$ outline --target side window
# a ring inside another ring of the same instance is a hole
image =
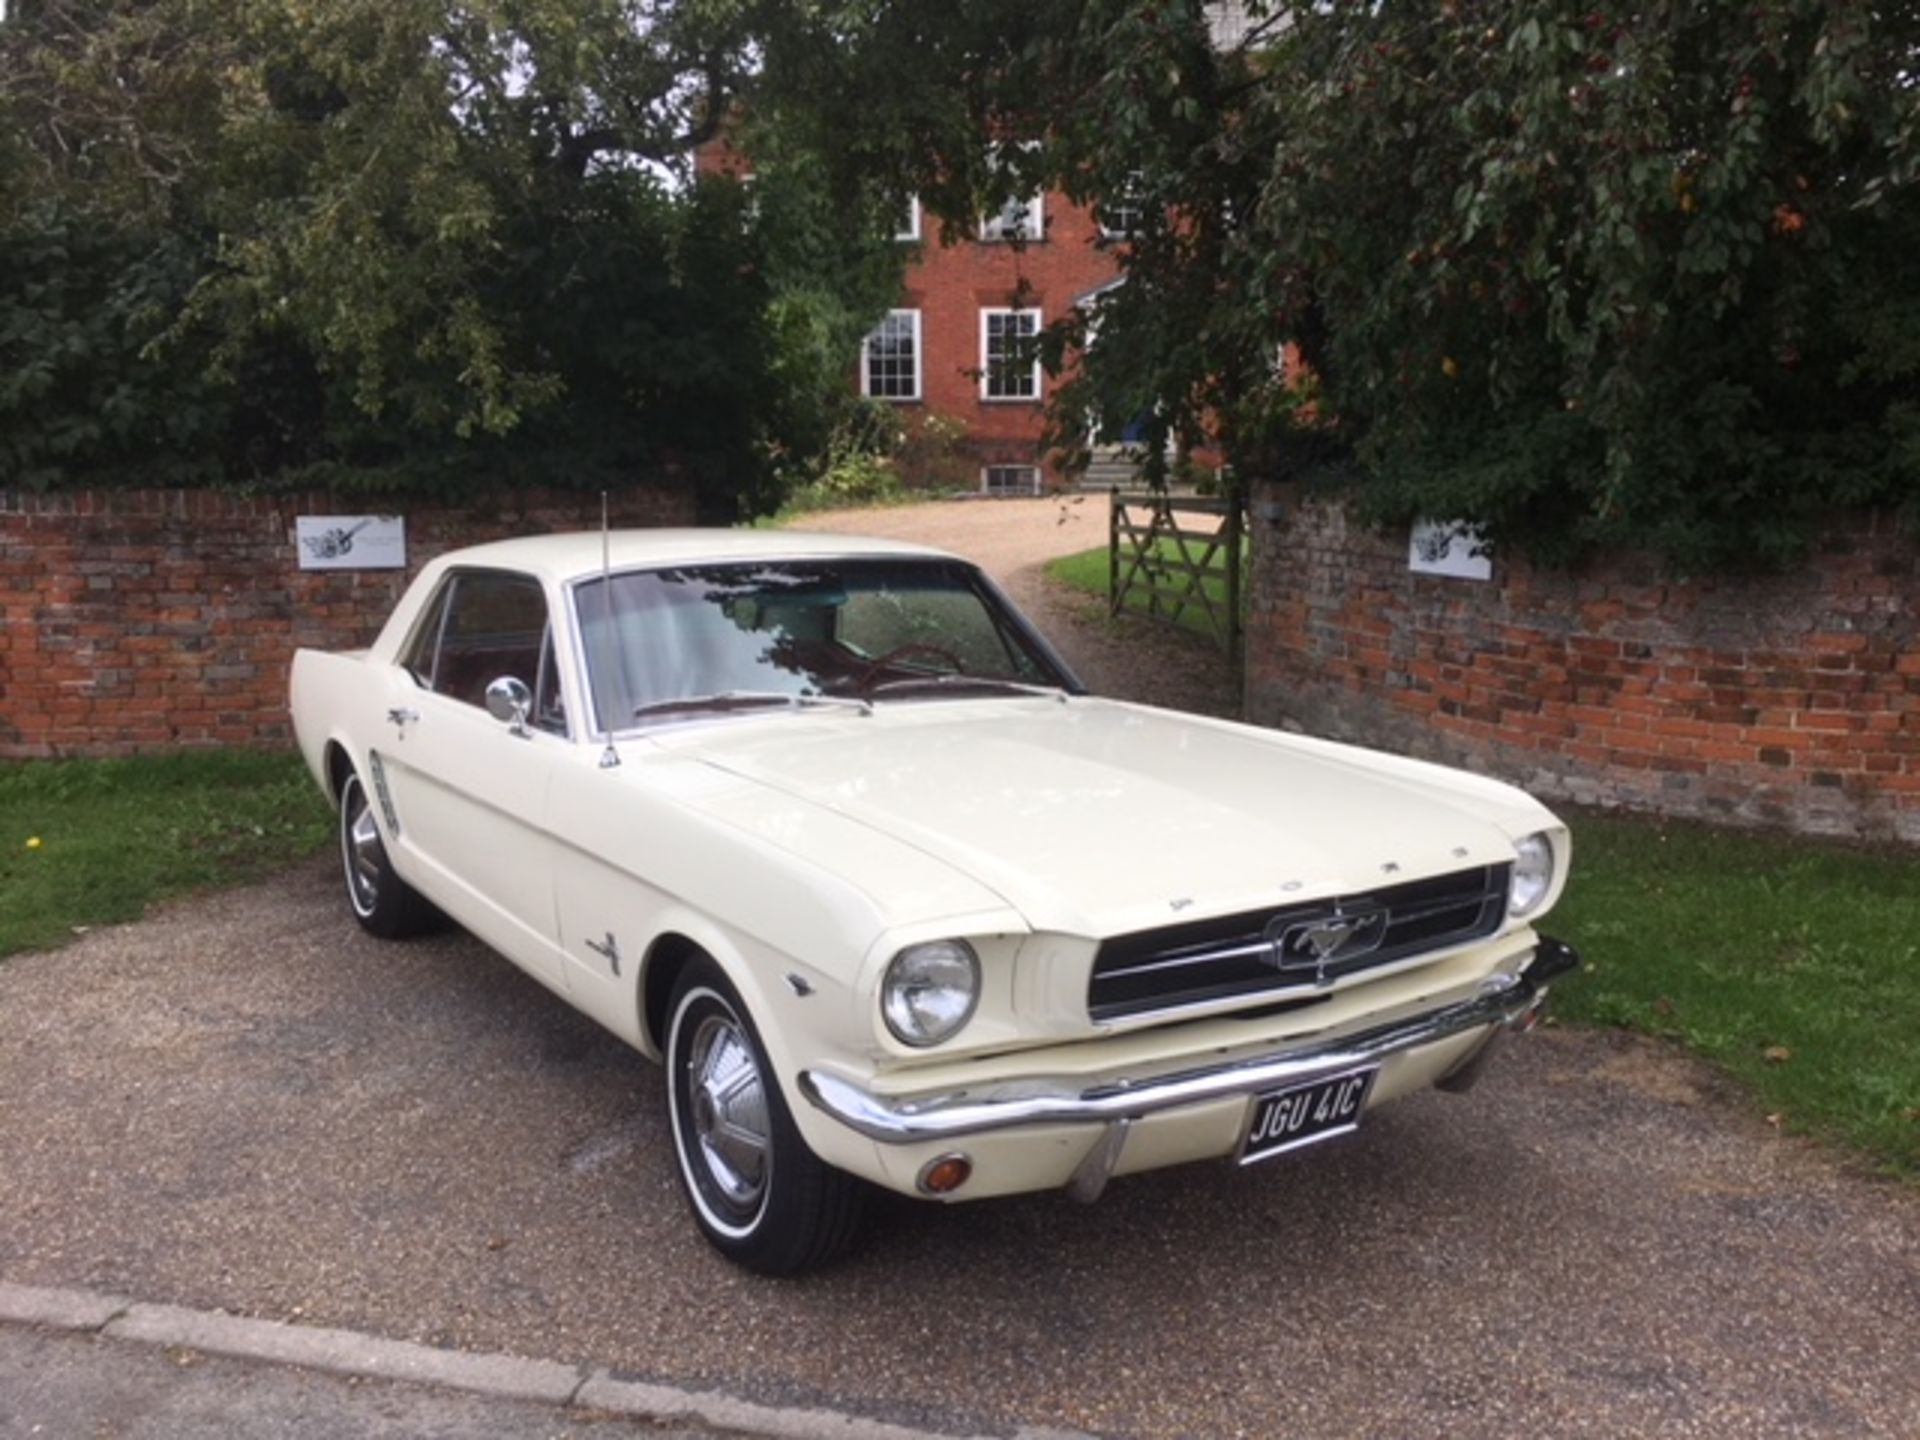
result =
[[[566,713],[555,661],[555,654],[552,630],[549,625],[544,635],[541,651],[538,681],[534,689],[533,723],[540,728],[561,735],[567,734]]]
[[[450,578],[442,582],[426,607],[400,657],[400,663],[423,688],[434,689],[434,675],[447,600],[453,584]]]
[[[456,576],[448,600],[431,687],[438,693],[474,706],[484,706],[487,685],[504,675],[518,678],[534,692],[541,679],[543,646],[547,631],[547,606],[541,585],[531,577],[501,572],[468,572]]]

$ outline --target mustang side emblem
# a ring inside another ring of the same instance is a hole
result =
[[[1328,965],[1357,959],[1380,948],[1391,915],[1387,908],[1369,904],[1336,907],[1332,915],[1289,922],[1282,916],[1267,926],[1266,939],[1271,948],[1268,962],[1284,973],[1312,970],[1315,985],[1329,984]]]

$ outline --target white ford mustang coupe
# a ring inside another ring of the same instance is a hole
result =
[[[986,577],[955,556],[900,544],[778,532],[662,531],[525,538],[454,552],[427,564],[368,651],[296,655],[290,703],[303,756],[338,809],[346,900],[367,931],[397,938],[443,912],[584,1013],[664,1065],[679,1173],[696,1222],[719,1251],[758,1271],[787,1274],[825,1262],[851,1238],[865,1184],[951,1201],[1059,1187],[1091,1201],[1114,1175],[1223,1156],[1244,1165],[1355,1130],[1371,1107],[1427,1085],[1466,1089],[1502,1032],[1531,1025],[1553,980],[1579,964],[1571,949],[1533,930],[1565,885],[1568,831],[1528,795],[1483,777],[1312,739],[1092,697]]]

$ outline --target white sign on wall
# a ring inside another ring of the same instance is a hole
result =
[[[1423,520],[1415,523],[1410,534],[1409,567],[1414,572],[1485,581],[1492,577],[1491,556],[1477,527],[1468,522]]]
[[[300,569],[373,569],[404,568],[406,562],[404,516],[300,516],[296,518],[296,541]]]

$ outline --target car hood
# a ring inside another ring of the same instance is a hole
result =
[[[871,715],[820,712],[688,726],[655,736],[662,747],[835,812],[945,862],[1016,907],[1035,929],[1096,936],[1354,890],[1512,859],[1514,839],[1555,821],[1524,792],[1477,776],[1329,742],[1121,703],[1078,698],[902,702],[881,706]],[[847,875],[857,885],[879,878]]]

